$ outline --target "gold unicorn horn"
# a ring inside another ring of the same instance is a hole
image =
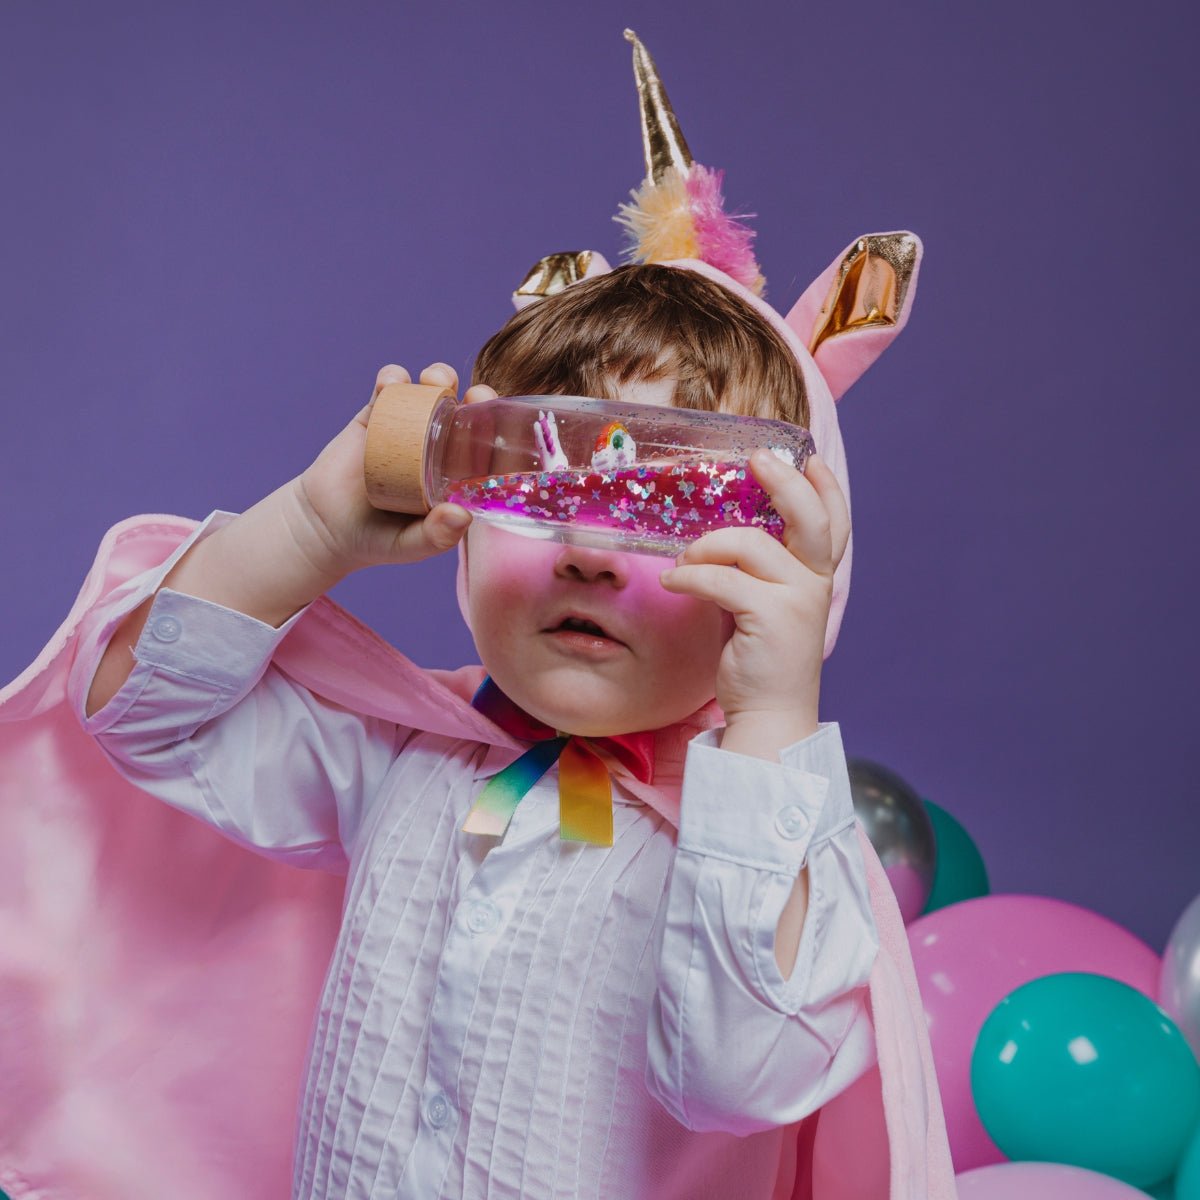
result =
[[[644,151],[648,180],[659,183],[669,168],[674,167],[685,175],[692,164],[693,160],[651,56],[633,31],[626,27],[623,37],[633,45],[633,66],[639,97]]]

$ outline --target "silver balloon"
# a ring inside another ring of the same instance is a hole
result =
[[[1159,1002],[1179,1027],[1189,1042],[1194,1053],[1200,1058],[1200,895],[1197,895],[1178,919],[1168,939],[1161,961],[1159,987]]]
[[[906,925],[922,913],[932,891],[936,857],[935,837],[932,822],[921,798],[904,779],[884,766],[866,759],[848,758],[847,762],[855,811],[882,864],[894,891]]]

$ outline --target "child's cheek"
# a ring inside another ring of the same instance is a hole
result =
[[[645,588],[641,589],[644,603],[643,617],[656,626],[658,640],[677,657],[692,660],[698,670],[704,662],[710,665],[714,675],[721,652],[737,628],[735,617],[713,602],[678,593],[668,592],[661,584],[659,576],[668,560],[660,558],[652,560],[653,579],[647,576]]]
[[[483,524],[473,524],[468,531],[467,550],[470,588],[473,594],[477,585],[490,591],[505,592],[515,591],[529,593],[537,582],[552,578],[556,543],[524,536]]]

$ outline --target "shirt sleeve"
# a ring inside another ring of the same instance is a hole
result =
[[[271,663],[272,653],[309,606],[277,628],[221,605],[166,588],[159,589],[133,653],[135,663],[123,686],[90,718],[85,715],[86,698],[107,643],[126,615],[154,593],[175,563],[193,545],[233,519],[234,514],[217,511],[163,563],[127,581],[84,615],[67,689],[75,715],[119,773],[145,791],[214,826],[233,841],[273,859],[299,866],[344,871],[366,805],[378,790],[396,754],[403,731],[391,723],[359,714],[319,697],[285,675]]]
[[[680,828],[660,944],[658,984],[650,1015],[647,1087],[677,1120],[695,1131],[724,1131],[742,1135],[797,1122],[846,1088],[877,1061],[867,1001],[868,981],[879,947],[838,724],[822,723],[814,734],[784,751],[778,764],[719,750],[716,730],[700,735],[689,744],[684,776]],[[775,934],[781,914],[802,866],[809,870],[809,899],[793,971],[784,979],[775,957]]]

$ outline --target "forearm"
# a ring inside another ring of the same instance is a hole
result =
[[[159,585],[223,605],[277,628],[292,615],[334,585],[346,572],[337,568],[306,517],[297,482],[293,479],[190,549]],[[134,662],[131,647],[137,643],[154,599],[153,594],[127,616],[111,638],[93,678],[85,707],[89,718],[112,698],[128,677]]]
[[[277,647],[302,617],[303,609],[277,628],[221,605],[171,589],[158,592],[146,632],[139,637],[131,680],[122,693],[83,725],[117,772],[146,793],[215,828],[242,846],[291,865],[343,871],[366,807],[390,769],[401,736],[395,724],[330,702],[271,665]],[[77,686],[72,689],[72,706],[79,710],[89,671],[104,647],[94,634],[113,627],[102,605],[84,615]],[[221,512],[137,587],[121,611],[145,597],[185,553],[237,519],[233,514]]]

